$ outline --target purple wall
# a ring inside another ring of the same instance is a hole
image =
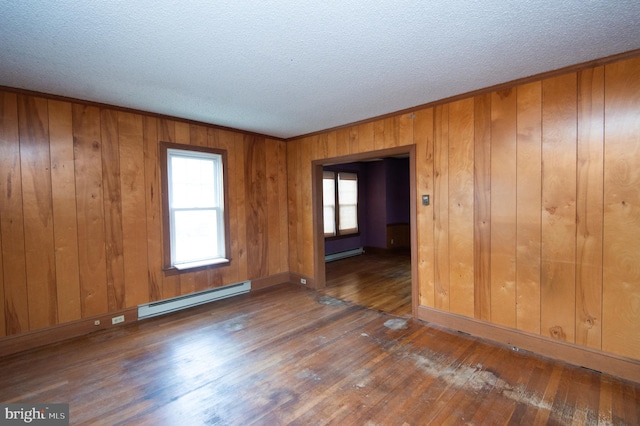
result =
[[[387,218],[386,195],[386,169],[384,161],[367,162],[367,186],[366,190],[368,206],[365,217],[365,221],[367,228],[367,238],[364,242],[363,246],[386,248],[386,228]]]
[[[387,168],[386,174],[387,194],[386,206],[387,210],[387,224],[406,223],[410,223],[410,209],[409,166],[409,158],[405,159],[385,159],[385,164]]]

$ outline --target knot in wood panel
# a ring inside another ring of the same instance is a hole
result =
[[[563,330],[561,326],[555,326],[550,328],[550,333],[551,337],[560,340],[566,340],[566,334]]]

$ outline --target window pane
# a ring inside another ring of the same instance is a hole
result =
[[[341,203],[339,210],[340,217],[339,226],[340,230],[357,230],[357,207],[354,205],[342,205]]]
[[[335,226],[335,182],[333,173],[325,172],[325,176],[323,179],[323,204],[324,208],[323,210],[324,232],[325,235],[335,235],[336,231]]]
[[[335,210],[333,206],[325,206],[323,211],[324,221],[324,235],[335,235]]]
[[[171,156],[171,175],[172,187],[171,208],[198,208],[217,207],[217,191],[215,179],[215,159],[211,158],[207,159]]]
[[[338,187],[339,201],[341,205],[345,204],[349,204],[353,205],[357,204],[357,180],[347,179],[342,179],[341,175],[339,175]]]
[[[327,206],[331,206],[335,205],[335,181],[332,179],[323,179],[323,205]]]
[[[218,212],[215,210],[198,210],[194,211],[174,211],[174,233],[175,255],[174,264],[186,263],[204,259],[216,258],[222,256],[221,247],[218,246],[219,236],[217,231],[218,223]]]

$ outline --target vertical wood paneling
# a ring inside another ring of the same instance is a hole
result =
[[[434,307],[435,290],[434,281],[434,234],[433,205],[432,201],[428,206],[422,205],[422,195],[428,194],[433,198],[434,190],[434,127],[433,108],[417,111],[414,123],[414,129],[416,152],[417,202],[417,218],[416,222],[418,243],[418,262],[419,304]]]
[[[324,149],[325,147],[321,144],[319,135],[313,135],[309,137],[311,145],[311,161],[312,161],[319,158],[323,158]],[[351,139],[351,135],[350,133],[350,137]],[[355,137],[357,138],[357,134]],[[350,131],[351,133],[351,128]]]
[[[211,288],[209,277],[209,270],[202,270],[192,273],[194,282],[194,291],[202,291]]]
[[[287,144],[287,171],[290,176],[295,176],[294,179],[288,179],[287,183],[288,188],[287,192],[288,200],[288,215],[289,221],[288,225],[289,233],[289,257],[290,271],[299,273],[302,272],[300,257],[300,251],[303,249],[297,244],[298,224],[298,218],[300,210],[298,204],[299,194],[300,190],[298,166],[299,148],[300,144],[297,142],[294,144]]]
[[[554,338],[571,342],[575,342],[575,283],[576,227],[576,141],[577,135],[576,74],[572,73],[543,81],[542,138],[542,229],[541,310],[541,333]]]
[[[491,93],[475,97],[474,126],[475,133],[474,138],[474,206],[475,210],[474,227],[474,272],[475,292],[474,299],[475,303],[474,316],[485,321],[490,321],[491,317],[491,188]]]
[[[122,309],[125,305],[125,294],[122,223],[122,205],[120,183],[120,162],[118,132],[118,112],[111,110],[101,109],[102,166],[104,207],[105,235],[108,306],[110,311]]]
[[[374,142],[374,126],[372,122],[367,122],[369,123],[364,123],[357,126],[358,130],[359,142],[359,152],[366,152],[374,150],[375,145]]]
[[[398,118],[397,124],[398,128],[397,133],[397,145],[401,146],[410,145],[414,143],[414,125],[415,113],[409,113],[403,115]]]
[[[197,286],[195,274],[194,272],[186,272],[188,273],[183,273],[179,275],[180,286],[180,290],[183,295],[186,294],[192,293],[195,291]],[[207,280],[208,282],[208,277]]]
[[[313,241],[312,206],[312,191],[306,190],[301,193],[302,199],[302,215],[300,235],[302,237],[299,243],[303,250],[304,255],[302,261],[302,271],[309,271],[311,277],[314,273],[314,260],[313,256],[306,255],[308,251],[312,253]],[[312,184],[312,171],[311,164],[312,144],[310,138],[306,138],[302,146],[301,155],[301,179],[303,188],[311,188]]]
[[[246,214],[245,218],[247,229],[247,258],[249,275],[250,279],[266,276],[268,271],[267,254],[267,235],[263,235],[263,230],[267,229],[268,221],[267,203],[262,202],[267,198],[266,167],[265,158],[266,158],[265,139],[252,136],[244,136],[244,143],[245,160],[246,168],[245,191],[247,195]]]
[[[359,145],[359,139],[358,128],[359,127],[355,126],[349,128],[349,149],[351,154],[360,152]]]
[[[374,144],[375,150],[382,150],[385,146],[385,124],[384,120],[377,120],[373,122]]]
[[[602,307],[603,205],[604,103],[604,66],[579,72],[578,77],[578,134],[577,207],[576,278],[576,343],[597,349],[601,349]]]
[[[281,181],[282,170],[281,151],[280,142],[268,138],[265,143],[265,158],[266,188],[268,233],[265,237],[268,248],[268,274],[271,275],[286,271],[281,266],[282,259],[287,257],[288,253],[284,250],[287,247],[282,244],[282,237],[287,238],[282,232],[282,226],[286,229],[287,224],[282,222],[281,218],[286,216],[286,200],[280,195],[284,192],[280,185],[282,184],[286,185],[286,181]]]
[[[607,65],[605,69],[605,113],[604,192],[603,315],[602,350],[638,359],[640,352],[640,269],[638,261],[640,250],[640,132],[640,57],[628,61]]]
[[[333,131],[334,132],[329,132],[327,135],[327,158],[332,158],[337,156],[337,132]]]
[[[317,143],[316,152],[317,158],[329,158],[329,143],[328,141],[329,137],[329,133],[324,133],[317,136]]]
[[[54,240],[51,189],[50,157],[49,150],[43,149],[49,143],[48,124],[48,105],[46,99],[18,95],[20,140],[20,150],[23,208],[29,315],[29,322],[31,330],[53,325],[57,323],[57,298],[55,277]]]
[[[435,260],[434,264],[435,284],[435,308],[449,311],[449,286],[450,280],[449,276],[450,270],[449,259],[449,189],[448,182],[449,170],[448,149],[449,137],[449,104],[435,107],[434,124],[434,194],[432,202],[434,206],[434,240]]]
[[[516,90],[511,89],[492,93],[491,106],[491,136],[492,140],[491,153],[491,307],[491,319],[495,323],[515,328],[516,322],[516,311],[515,307],[516,295],[516,184]]]
[[[473,318],[475,309],[474,298],[474,101],[472,97],[464,100],[451,103],[449,111],[449,219],[450,289],[450,309],[453,312]]]
[[[0,103],[0,232],[2,236],[2,250],[4,293],[3,307],[4,311],[5,335],[11,335],[29,331],[29,318],[27,288],[27,275],[25,255],[25,241],[23,217],[22,190],[19,138],[18,111],[17,95],[9,93],[1,92]]]
[[[125,301],[124,307],[131,307],[147,302],[149,298],[148,286],[144,285],[147,281],[148,262],[147,255],[147,215],[145,205],[145,180],[144,157],[144,126],[142,117],[134,114],[118,112],[120,173],[120,179],[122,202],[123,263]]]
[[[203,126],[193,125],[193,124],[189,126],[190,144],[195,146],[208,147],[208,137],[207,128]]]
[[[184,122],[178,121],[174,121],[173,125],[175,134],[175,142],[182,144],[190,144],[191,142],[190,125]]]
[[[105,237],[105,224],[103,200],[103,192],[102,161],[100,131],[100,110],[96,107],[73,104],[73,110],[74,153],[76,177],[76,203],[78,223],[78,237],[82,316],[87,317],[104,313],[108,311]]]
[[[344,128],[336,130],[336,156],[343,156],[347,155],[351,153],[350,148],[350,140],[349,142],[350,133],[348,128]],[[310,144],[309,138],[304,138],[304,144]]]
[[[393,117],[389,117],[382,120],[384,129],[383,138],[384,139],[383,146],[385,148],[390,148],[398,146],[399,142],[400,124],[400,117],[395,116]]]
[[[518,329],[537,334],[540,334],[540,302],[541,236],[541,211],[542,137],[542,90],[540,81],[517,87],[517,237],[516,285],[517,291],[516,313]]]
[[[51,171],[52,199],[55,252],[55,265],[56,277],[58,322],[63,323],[80,319],[81,314],[79,272],[78,255],[78,245],[75,178],[73,139],[72,108],[70,103],[49,100],[48,104]]]
[[[161,189],[158,147],[157,119],[152,117],[143,117],[143,139],[146,219],[147,233],[147,262],[148,266],[147,279],[148,295],[149,301],[157,301],[162,299],[162,280],[163,258],[162,247],[163,243],[161,207]]]
[[[279,268],[279,262],[280,246],[279,242],[280,230],[280,211],[278,186],[279,182],[278,177],[278,167],[276,146],[277,142],[269,139],[265,140],[265,157],[266,191],[267,207],[266,211],[268,226],[267,228],[269,233],[266,237],[267,249],[268,253],[267,258],[268,259],[267,270],[270,275],[278,272]],[[284,257],[287,254],[283,253]]]
[[[275,160],[278,166],[278,190],[279,218],[280,222],[279,227],[280,232],[278,239],[280,248],[278,257],[279,261],[279,270],[272,273],[281,273],[289,271],[289,255],[288,257],[289,247],[288,213],[287,209],[288,201],[287,186],[288,188],[287,170],[287,150],[286,143],[282,142],[276,142],[276,151]]]
[[[297,144],[296,149],[292,152],[288,152],[287,156],[288,162],[288,171],[294,171],[296,178],[294,183],[290,178],[288,192],[290,209],[289,210],[290,233],[289,244],[290,249],[293,255],[290,260],[290,265],[293,272],[303,273],[303,257],[305,256],[302,231],[303,223],[302,193],[303,189],[303,182],[301,182],[301,159],[302,155],[301,144]],[[337,133],[334,137],[337,153]],[[291,212],[291,205],[296,210]],[[330,143],[332,138],[330,134]]]
[[[233,142],[229,141],[229,147],[234,151],[235,157],[235,165],[233,171],[236,182],[235,189],[236,187],[237,231],[238,244],[237,253],[238,271],[239,277],[244,277],[248,276],[247,239],[247,232],[248,232],[246,220],[247,214],[247,195],[243,189],[246,188],[245,180],[246,172],[245,166],[246,162],[245,158],[244,139],[243,135],[234,133],[228,137],[233,137]],[[230,162],[230,171],[232,166]]]

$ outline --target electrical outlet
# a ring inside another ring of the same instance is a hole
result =
[[[306,285],[307,282],[305,278],[301,278],[300,281],[300,283]]]
[[[121,316],[113,317],[112,320],[112,325],[115,324],[121,323],[125,321],[124,315],[119,315]]]
[[[99,326],[101,323],[101,321],[99,320],[95,320],[94,323],[95,326]]]

